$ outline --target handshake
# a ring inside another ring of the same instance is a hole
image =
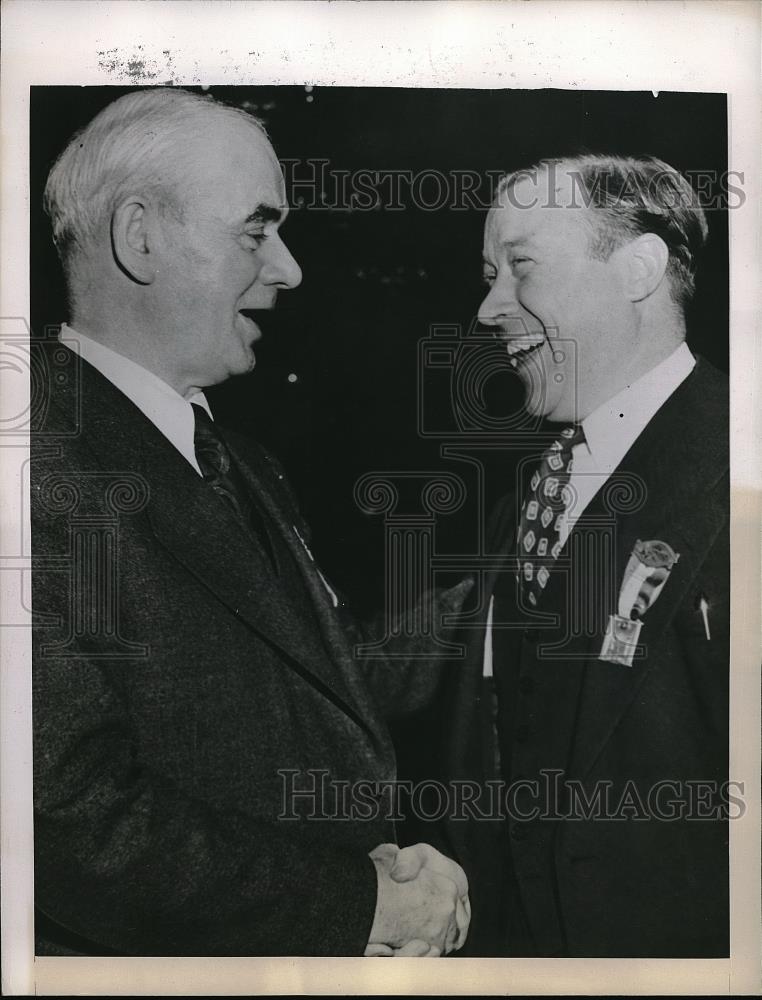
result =
[[[381,844],[369,854],[376,868],[378,889],[375,917],[364,956],[437,957],[462,947],[467,935],[471,914],[467,879],[462,867],[429,845],[423,843],[402,849],[394,844]]]

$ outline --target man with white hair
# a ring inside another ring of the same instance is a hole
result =
[[[248,115],[187,91],[161,88],[128,94],[106,107],[65,149],[50,173],[44,197],[67,278],[71,317],[57,345],[41,347],[43,421],[34,441],[32,486],[34,636],[35,820],[38,953],[127,955],[440,954],[461,946],[468,924],[467,886],[461,868],[424,844],[398,852],[386,793],[395,776],[394,750],[342,631],[334,594],[308,554],[308,533],[278,464],[257,445],[215,425],[203,390],[254,367],[258,310],[272,310],[279,292],[299,285],[302,273],[279,235],[288,211],[280,166],[260,124]],[[63,366],[76,374],[61,382],[52,375]]]

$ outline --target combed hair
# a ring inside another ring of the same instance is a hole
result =
[[[666,162],[652,156],[623,157],[589,153],[583,155],[541,160],[526,170],[515,171],[502,179],[498,186],[498,195],[522,178],[544,169],[552,169],[554,165],[562,165],[577,179],[583,206],[592,209],[593,230],[589,251],[592,258],[606,260],[616,248],[645,233],[654,233],[664,240],[669,252],[667,274],[672,300],[684,308],[694,295],[697,258],[709,235],[706,219],[697,195],[686,178]]]
[[[242,110],[219,103],[209,95],[201,95],[177,88],[153,88],[130,93],[109,104],[87,125],[74,135],[49,172],[44,194],[44,207],[52,222],[54,243],[65,266],[70,262],[74,252],[83,250],[102,228],[122,196],[137,187],[162,193],[168,205],[179,211],[173,192],[177,176],[177,139],[211,118],[227,117],[245,121],[265,135],[264,127],[258,119]]]

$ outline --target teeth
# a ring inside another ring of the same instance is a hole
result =
[[[518,354],[525,351],[528,351],[540,346],[543,342],[542,338],[534,340],[510,340],[506,341],[506,347],[509,354],[510,355]]]
[[[544,339],[529,341],[506,341],[506,347],[512,368],[518,367],[519,361],[533,352],[544,343]]]

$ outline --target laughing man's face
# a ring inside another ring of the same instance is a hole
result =
[[[616,322],[628,300],[623,296],[615,268],[610,261],[593,260],[588,253],[593,233],[592,209],[582,207],[579,190],[565,170],[550,174],[544,168],[533,178],[524,176],[499,196],[487,216],[484,240],[484,278],[489,290],[479,309],[479,320],[503,341],[525,389],[525,407],[528,413],[555,421],[581,421],[599,402],[607,399],[606,384],[615,364],[631,346],[624,339],[624,325]]]

